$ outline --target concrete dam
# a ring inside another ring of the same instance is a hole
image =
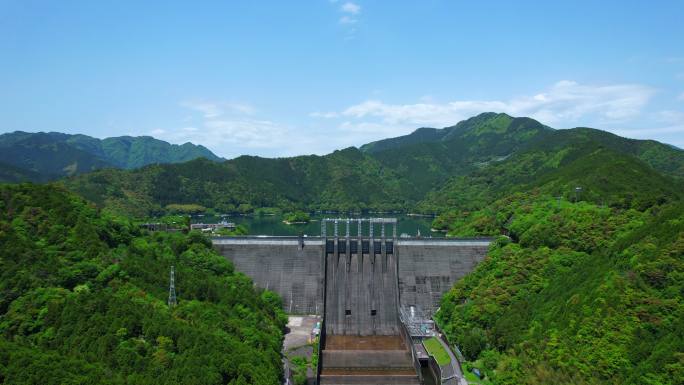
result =
[[[460,278],[472,270],[486,255],[491,239],[421,238],[397,238],[396,233],[396,220],[392,218],[322,220],[321,237],[239,237],[217,238],[213,240],[214,247],[224,256],[233,262],[236,269],[250,276],[258,286],[277,292],[283,299],[284,310],[292,314],[315,314],[323,316],[319,369],[319,384],[421,384],[421,379],[411,340],[399,318],[399,307],[417,306],[430,316],[437,310],[441,297]],[[351,224],[356,225],[356,235],[350,235]],[[346,225],[344,234],[340,234],[339,225]],[[386,234],[386,225],[392,226],[392,233]],[[334,231],[328,235],[331,225]]]

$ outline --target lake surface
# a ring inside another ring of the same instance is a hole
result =
[[[267,216],[235,216],[214,216],[192,217],[192,223],[219,223],[222,219],[228,222],[245,225],[248,229],[250,235],[264,235],[287,236],[299,235],[301,233],[311,236],[319,236],[321,231],[320,219],[333,216],[313,216],[309,223],[288,225],[284,223],[281,215]],[[430,231],[433,217],[426,217],[410,216],[402,214],[389,214],[385,217],[397,218],[397,237],[403,233],[415,237],[419,229],[422,236],[444,237],[444,233]],[[350,235],[356,235],[358,231],[356,222],[352,221],[350,228]],[[343,221],[339,223],[339,235],[345,236],[346,225]],[[380,225],[376,224],[374,228],[374,235],[380,236]],[[368,236],[368,222],[363,225],[363,234]],[[329,236],[333,234],[333,225],[329,224],[327,232]],[[391,225],[386,225],[387,236],[391,236]],[[374,215],[379,218],[382,215]]]

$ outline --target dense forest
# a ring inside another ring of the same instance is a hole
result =
[[[234,270],[231,264],[212,250],[210,242],[199,233],[149,233],[138,229],[126,218],[111,216],[62,188],[51,185],[0,185],[0,383],[19,384],[278,384],[281,377],[281,341],[286,319],[278,296],[272,292],[255,289],[250,279]],[[170,266],[175,266],[178,305],[167,306]]]
[[[212,251],[202,234],[148,233],[134,226],[130,219],[157,215],[211,212],[286,212],[287,219],[307,218],[307,210],[403,210],[439,214],[432,225],[452,236],[498,236],[485,260],[445,296],[435,320],[467,359],[466,369],[476,367],[494,384],[684,384],[684,151],[656,142],[627,139],[589,128],[555,130],[531,119],[486,113],[443,129],[422,128],[411,134],[325,155],[270,159],[246,156],[223,162],[199,159],[177,164],[156,164],[133,170],[106,169],[68,178],[50,186],[10,185],[0,186],[0,291],[0,383],[277,383],[280,378],[280,342],[285,320],[276,294],[254,289],[250,281]],[[166,305],[169,266],[176,265],[180,304],[170,308]],[[4,175],[20,181],[22,171],[8,166]]]
[[[55,132],[42,132],[32,133],[17,131],[0,135],[0,182],[24,182],[29,181],[38,182],[51,180],[104,168],[116,168],[131,169],[157,163],[173,163],[189,161],[200,157],[217,161],[221,159],[205,147],[188,143],[180,145],[172,144],[147,136],[134,137],[126,136],[99,139],[85,135],[73,135]]]
[[[248,213],[262,207],[275,207],[287,212],[302,210],[336,210],[340,211],[389,210],[416,211],[432,214],[454,209],[467,210],[477,209],[514,191],[524,191],[544,185],[549,194],[571,195],[575,185],[585,188],[583,198],[599,203],[604,200],[629,202],[651,196],[654,189],[670,194],[681,194],[684,174],[684,151],[657,142],[626,139],[603,131],[584,128],[554,130],[530,118],[514,118],[504,114],[485,113],[443,129],[420,129],[410,135],[337,151],[327,155],[269,159],[250,156],[244,156],[220,163],[201,159],[179,164],[153,165],[130,171],[109,169],[67,179],[63,182],[67,187],[99,205],[127,215],[143,216],[165,214],[180,206],[223,213]],[[638,187],[630,184],[635,175],[646,177]]]
[[[464,278],[444,297],[436,319],[453,344],[458,345],[467,358],[496,384],[682,384],[684,377],[684,205],[681,201],[652,206],[642,211],[632,208],[600,206],[582,201],[574,203],[536,192],[514,194],[464,218],[454,218],[449,230],[454,234],[495,235],[502,229],[511,237],[501,237],[475,271]]]

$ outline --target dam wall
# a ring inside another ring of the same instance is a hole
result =
[[[300,247],[299,237],[229,237],[213,239],[213,246],[222,255],[234,263],[235,269],[250,277],[258,287],[271,290],[279,294],[283,300],[283,307],[286,312],[293,314],[313,314],[322,315],[323,309],[323,239],[305,239],[304,247]]]
[[[335,220],[335,237],[230,237],[213,239],[213,245],[221,254],[233,262],[236,269],[250,276],[256,285],[277,292],[283,299],[283,305],[286,312],[323,315],[323,327],[321,331],[318,379],[320,384],[393,384],[416,385],[421,383],[419,364],[411,350],[412,343],[399,318],[400,306],[418,305],[429,316],[437,309],[442,295],[460,278],[472,270],[485,257],[491,239],[460,239],[406,238],[386,237],[383,226],[380,239],[372,236],[373,218],[369,236],[362,236],[360,219],[358,237],[350,237],[348,219],[346,236],[337,237],[339,220]],[[382,224],[394,222],[380,219]]]
[[[370,317],[370,310],[376,310],[376,318],[383,319],[385,311],[380,308],[373,309],[372,299],[381,295],[387,297],[382,303],[392,307],[396,312],[396,299],[401,306],[418,305],[429,315],[438,308],[441,297],[459,279],[471,271],[486,255],[491,239],[419,238],[394,238],[392,254],[386,249],[377,251],[365,249],[362,242],[350,241],[341,249],[339,243],[331,250],[322,237],[227,237],[213,239],[213,245],[220,254],[233,262],[237,270],[251,277],[257,286],[277,292],[283,299],[284,310],[293,314],[312,314],[323,315],[324,281],[327,273],[329,286],[336,285],[328,294],[327,301],[336,301],[337,305],[328,307],[339,313],[334,316],[327,314],[328,320],[347,318],[346,311],[351,310],[351,317]],[[392,289],[392,279],[398,291],[398,300]],[[350,309],[344,301],[354,297],[361,300],[349,302]],[[381,329],[388,327],[378,323],[377,331],[382,335]],[[385,318],[385,325],[393,324],[394,320]],[[368,325],[359,318],[355,325]],[[331,326],[345,324],[331,321]],[[358,332],[349,325],[350,333]],[[327,271],[324,271],[325,259],[327,259]],[[364,295],[372,292],[377,294],[372,296]],[[335,238],[327,238],[329,243]]]
[[[473,270],[479,262],[483,260],[487,253],[491,239],[431,239],[397,240],[398,280],[401,306],[417,305],[430,317],[439,307],[442,296],[461,278]]]

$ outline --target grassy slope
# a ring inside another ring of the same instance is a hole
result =
[[[442,345],[438,342],[437,337],[431,337],[431,338],[424,340],[423,343],[428,354],[434,357],[438,365],[442,366],[450,363],[451,359],[449,355]]]

